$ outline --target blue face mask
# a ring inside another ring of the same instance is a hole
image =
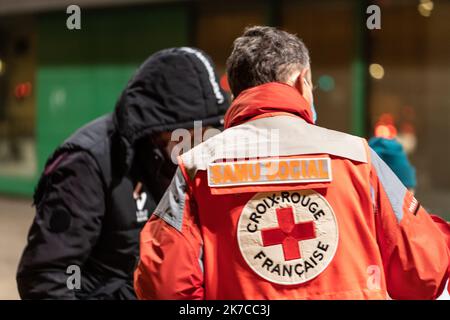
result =
[[[317,114],[314,103],[311,104],[311,108],[313,115],[313,123],[315,124],[317,120]]]
[[[313,114],[313,123],[315,124],[317,120],[317,114],[316,109],[314,103],[314,101],[312,101],[311,104],[311,110]],[[304,83],[308,86],[310,86],[310,85],[306,79],[304,77],[303,79]]]

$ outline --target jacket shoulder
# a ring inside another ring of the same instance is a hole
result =
[[[108,139],[112,132],[114,127],[111,114],[107,114],[90,122],[84,126],[79,129],[73,134],[64,142],[62,146],[69,145],[74,145],[79,147],[82,149],[88,150],[105,140]]]
[[[181,156],[181,162],[187,171],[205,170],[210,163],[220,159],[236,159],[283,156],[322,154],[328,154],[361,163],[368,163],[369,159],[367,141],[363,138],[309,124],[299,117],[287,116],[278,116],[257,119],[235,127],[230,128],[200,144]]]
[[[110,113],[92,121],[79,129],[63,142],[46,161],[45,168],[40,180],[42,180],[42,176],[45,176],[45,171],[62,155],[68,153],[86,153],[90,155],[100,169],[106,184],[110,180],[111,170],[110,157],[111,159],[112,136],[115,131],[111,113]],[[39,180],[38,185],[42,182]]]
[[[319,144],[319,149],[322,148],[330,152],[324,152],[340,157],[363,163],[368,163],[370,159],[369,147],[366,139],[361,137],[346,133],[312,125],[307,125],[310,126],[309,130],[314,142]]]

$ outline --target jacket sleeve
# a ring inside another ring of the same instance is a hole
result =
[[[371,176],[371,184],[377,230],[377,238],[382,256],[388,292],[392,299],[435,299],[442,293],[448,276],[447,271],[450,258],[450,253],[445,238],[432,218],[416,199],[411,192],[407,190],[393,172],[378,156],[375,152],[371,150],[372,167]]]
[[[450,251],[450,223],[444,220],[440,217],[435,215],[431,215],[431,216],[433,220],[441,231],[444,236],[446,240],[447,246]],[[450,295],[450,286],[447,282],[447,290]],[[448,271],[448,277],[450,277],[450,264],[449,262]]]
[[[84,151],[62,155],[47,167],[39,184],[35,199],[36,215],[29,232],[28,241],[20,261],[17,274],[17,282],[19,293],[22,299],[75,299],[76,281],[70,278],[77,268],[83,275],[83,265],[98,237],[105,208],[104,201],[103,186],[96,161]],[[68,285],[69,280],[73,280],[72,285]]]
[[[140,239],[140,261],[134,275],[134,286],[138,299],[204,299],[202,253],[203,243],[193,199],[179,167],[169,186],[154,213],[141,232]]]

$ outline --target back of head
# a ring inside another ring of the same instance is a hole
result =
[[[229,84],[233,94],[236,98],[243,91],[252,87],[271,82],[287,82],[292,73],[309,67],[310,61],[308,50],[304,44],[297,36],[281,30],[272,27],[262,26],[255,26],[246,29],[242,35],[234,41],[232,53],[227,61],[227,72]]]

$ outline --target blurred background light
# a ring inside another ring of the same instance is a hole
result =
[[[383,113],[379,118],[379,119],[375,125],[375,132],[374,132],[376,137],[380,137],[388,139],[394,139],[397,135],[398,131],[395,125],[394,116],[390,113]]]
[[[323,75],[319,77],[318,82],[319,88],[324,91],[327,92],[334,90],[335,86],[335,81],[333,77],[328,75]]]
[[[32,84],[29,82],[25,82],[23,83],[19,83],[15,88],[14,94],[17,99],[23,99],[30,96],[32,88]]]
[[[228,93],[232,92],[231,91],[228,81],[227,75],[226,73],[222,75],[220,79],[220,85],[223,90]]]
[[[380,124],[381,125],[376,125],[375,130],[375,135],[376,137],[380,137],[388,139],[394,139],[397,135],[397,131],[396,127],[392,125],[388,125]]]
[[[434,5],[433,1],[429,0],[421,0],[419,5],[418,6],[418,10],[421,15],[425,17],[427,17],[431,16],[432,11],[434,7]]]
[[[385,73],[383,66],[379,64],[375,63],[370,65],[369,70],[370,75],[375,79],[379,80],[383,78]]]

